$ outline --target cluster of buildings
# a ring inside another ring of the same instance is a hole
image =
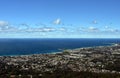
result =
[[[111,69],[108,67],[107,66],[117,64],[115,63],[116,61],[120,62],[120,46],[118,43],[117,45],[107,46],[91,47],[85,48],[81,48],[70,50],[64,50],[64,51],[60,53],[50,54],[39,54],[29,55],[13,56],[0,56],[0,62],[5,63],[7,65],[5,68],[7,71],[8,66],[11,65],[16,66],[14,67],[19,67],[19,70],[23,70],[28,71],[32,69],[36,71],[45,72],[51,72],[51,73],[57,69],[67,70],[78,71],[88,71],[98,73],[102,72],[102,73],[106,72],[115,73],[120,73],[120,71],[115,69]]]

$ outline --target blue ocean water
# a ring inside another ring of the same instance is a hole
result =
[[[7,55],[19,55],[34,54],[48,53],[57,52],[63,49],[72,49],[86,47],[102,46],[111,45],[113,43],[120,43],[120,39],[90,39],[86,38],[88,39],[82,38],[83,39],[78,38],[74,39],[76,38],[71,39],[69,38],[64,39],[66,38],[42,38],[38,39],[0,39],[0,56]]]

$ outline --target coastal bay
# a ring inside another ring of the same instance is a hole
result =
[[[81,72],[87,72],[98,73],[102,73],[117,74],[118,77],[120,77],[120,76],[118,76],[120,73],[120,66],[119,68],[120,60],[120,46],[119,44],[115,44],[111,46],[101,46],[95,47],[81,48],[69,50],[64,50],[63,52],[51,54],[38,54],[28,55],[10,56],[0,56],[0,76],[4,75],[8,76],[9,73],[9,76],[13,75],[17,77],[17,76],[21,75],[21,76],[25,75],[28,76],[28,75],[32,76],[36,75],[37,76],[44,76],[44,73],[47,72],[51,73],[52,74],[56,71],[64,71]]]

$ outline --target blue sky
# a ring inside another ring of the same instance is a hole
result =
[[[0,0],[0,38],[120,38],[120,0]]]

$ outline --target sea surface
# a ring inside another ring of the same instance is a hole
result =
[[[33,39],[29,38],[31,39],[27,38],[29,39],[15,39],[1,38],[0,41],[0,56],[18,55],[22,55],[35,54],[39,54],[48,53],[59,52],[65,49],[72,49],[86,47],[104,46],[111,45],[114,43],[120,43],[120,39],[97,39],[81,38],[65,38],[67,39],[63,38],[47,38]]]

